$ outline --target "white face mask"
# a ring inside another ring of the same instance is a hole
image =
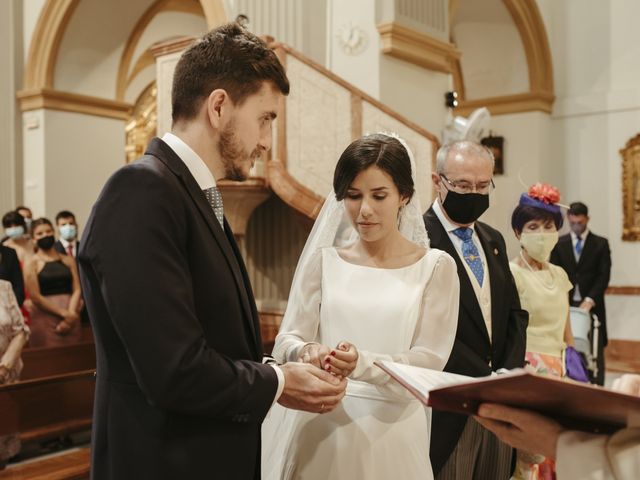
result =
[[[5,229],[5,232],[6,236],[12,239],[15,239],[23,236],[25,232],[25,230],[23,226],[13,226],[15,227],[10,227]]]
[[[551,252],[558,241],[558,232],[538,233],[522,233],[520,239],[520,243],[530,257],[539,262],[548,262]]]
[[[59,227],[60,236],[65,240],[68,241],[74,240],[77,234],[77,232],[76,225],[66,224]]]

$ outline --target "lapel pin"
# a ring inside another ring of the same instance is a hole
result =
[[[494,248],[493,253],[494,251],[494,255],[498,255],[498,253],[499,253],[497,248]]]

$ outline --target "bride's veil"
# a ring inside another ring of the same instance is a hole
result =
[[[354,242],[358,236],[357,231],[348,217],[343,200],[338,201],[332,189],[317,217],[300,257],[293,280],[291,292],[296,291],[295,286],[300,276],[300,272],[305,271],[306,267],[314,253],[320,249],[332,246],[342,247]],[[425,248],[429,248],[429,240],[422,216],[423,213],[417,193],[414,194],[408,204],[401,208],[399,216],[399,230],[401,234],[411,241]],[[379,133],[396,139],[403,145],[407,152],[411,162],[411,172],[414,185],[416,185],[416,166],[413,153],[404,140],[395,134],[384,132]]]

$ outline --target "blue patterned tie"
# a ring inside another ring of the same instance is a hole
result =
[[[578,258],[580,256],[583,249],[583,247],[582,240],[580,235],[577,235],[577,238],[575,248],[576,254]]]
[[[204,193],[208,202],[212,208],[220,224],[224,228],[224,215],[223,202],[222,197],[218,188],[214,186],[203,190]]]
[[[453,233],[462,240],[462,251],[463,257],[478,281],[479,285],[482,287],[484,275],[484,269],[481,257],[477,248],[473,241],[472,242],[473,229],[466,227],[461,227],[454,230]]]

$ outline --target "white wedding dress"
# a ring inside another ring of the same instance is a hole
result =
[[[372,363],[376,360],[388,360],[441,370],[447,361],[454,341],[457,325],[459,287],[455,264],[449,254],[432,248],[416,263],[399,269],[385,269],[355,265],[343,260],[335,248],[329,247],[315,252],[297,285],[296,299],[294,311],[287,311],[273,352],[278,362],[297,361],[300,347],[312,341],[333,347],[343,340],[353,343],[359,350],[358,364],[349,379],[346,396],[335,410],[329,413],[317,414],[288,410],[276,403],[263,424],[262,478],[268,480],[295,479],[397,480],[414,479],[427,480],[433,478],[429,457],[430,411]]]

